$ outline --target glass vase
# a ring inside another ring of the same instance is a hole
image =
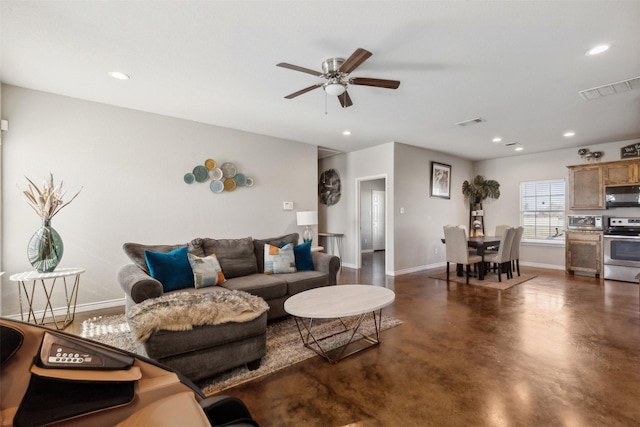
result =
[[[44,219],[40,228],[34,233],[29,242],[27,250],[28,257],[31,264],[38,273],[53,272],[60,262],[63,254],[63,243],[59,234],[50,224],[50,219]]]

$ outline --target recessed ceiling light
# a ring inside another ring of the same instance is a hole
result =
[[[116,71],[111,71],[113,72],[109,72],[109,75],[114,78],[116,79],[123,80],[129,80],[130,78],[130,76],[122,72]]]
[[[596,55],[604,52],[608,50],[610,46],[606,44],[602,44],[594,47],[589,50],[584,54],[588,56],[595,55]]]
[[[351,131],[347,130],[346,130],[341,133],[346,136],[347,136],[351,135]]]
[[[502,140],[502,138],[498,137],[496,137],[492,139],[492,142],[497,143],[501,142]]]
[[[518,151],[523,151],[524,148],[520,146],[521,147],[517,147],[513,150]]]
[[[575,132],[571,131],[568,131],[563,134],[564,137],[571,137],[575,136]]]

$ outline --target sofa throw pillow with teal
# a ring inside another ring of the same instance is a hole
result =
[[[287,244],[281,248],[269,244],[265,244],[264,249],[264,274],[291,273],[296,272],[296,268],[295,257],[292,244]]]
[[[194,286],[194,282],[193,273],[188,258],[188,248],[185,246],[166,253],[149,251],[145,250],[144,254],[151,277],[159,281],[162,285],[165,292],[186,288]]]
[[[314,270],[314,265],[312,260],[311,249],[311,242],[305,242],[295,246],[294,249],[295,263],[297,271]]]
[[[199,288],[221,284],[226,281],[219,262],[215,253],[205,257],[199,257],[190,253],[188,255],[189,262],[193,273],[194,284],[196,288]]]

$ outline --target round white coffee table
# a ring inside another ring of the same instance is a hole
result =
[[[379,335],[381,323],[381,309],[392,304],[395,298],[394,292],[387,288],[370,285],[360,285],[350,284],[344,285],[328,286],[309,290],[294,295],[285,301],[284,308],[286,312],[294,316],[303,344],[332,363],[350,355],[380,343]],[[339,331],[319,338],[314,334],[313,325],[314,319],[340,319],[343,328]],[[349,331],[349,337],[347,342],[337,348],[329,350],[326,345],[326,340],[336,335]],[[360,327],[369,313],[374,326],[375,336],[367,336],[359,332]],[[356,316],[348,326],[342,318]]]

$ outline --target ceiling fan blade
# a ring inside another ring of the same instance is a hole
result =
[[[384,88],[392,89],[396,89],[400,86],[400,81],[394,80],[389,80],[369,78],[353,78],[348,80],[350,84],[359,85],[370,86]]]
[[[342,65],[339,70],[340,72],[345,74],[349,74],[370,57],[372,56],[372,53],[362,48],[358,48]]]
[[[286,96],[284,97],[287,99],[291,99],[310,91],[322,86],[322,84],[316,84],[293,93]]]
[[[302,67],[286,63],[278,63],[277,66],[285,68],[310,74],[314,75],[319,77],[323,75],[322,73],[317,71]]]
[[[353,105],[352,101],[348,93],[346,91],[342,94],[337,96],[340,103],[343,108],[346,108],[352,105]]]

